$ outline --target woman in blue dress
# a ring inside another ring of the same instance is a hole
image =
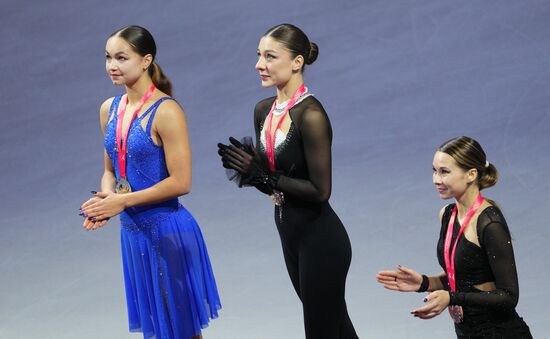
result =
[[[81,206],[81,215],[85,218],[84,229],[94,230],[104,226],[111,217],[119,214],[121,223],[121,244],[124,276],[130,332],[143,332],[144,338],[201,338],[201,329],[206,327],[211,319],[216,318],[221,306],[207,250],[199,227],[193,217],[178,201],[179,196],[189,193],[191,185],[191,156],[187,126],[183,110],[171,96],[171,84],[155,61],[156,47],[153,37],[146,29],[138,26],[128,26],[112,34],[106,42],[106,69],[113,83],[126,88],[126,94],[105,100],[100,109],[101,126],[105,136],[104,173],[101,182],[101,192],[91,192],[95,195]]]

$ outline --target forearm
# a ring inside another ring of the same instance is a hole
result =
[[[126,208],[143,205],[147,205],[160,203],[170,199],[176,198],[182,195],[189,193],[191,185],[175,178],[175,177],[170,176],[155,185],[143,190],[123,194]]]
[[[479,238],[489,263],[494,280],[494,288],[491,287],[489,291],[481,292],[450,292],[450,301],[451,305],[469,306],[480,307],[487,309],[502,310],[509,310],[514,309],[518,302],[519,292],[518,280],[513,250],[509,230],[503,217],[498,215],[496,210],[489,218],[485,216],[478,223],[478,227],[481,227]]]
[[[257,184],[259,185],[254,185],[255,188],[262,193],[266,194],[267,195],[271,195],[273,194],[273,190],[267,185],[263,184]]]
[[[445,290],[446,288],[444,284],[443,283],[442,279],[445,280],[447,279],[446,273],[442,271],[442,273],[433,276],[429,276],[429,284],[428,291],[431,292],[439,290]]]
[[[116,183],[116,179],[115,175],[111,172],[107,171],[105,171],[102,177],[101,182],[101,191],[104,192],[114,192],[114,190]]]
[[[468,306],[481,307],[490,309],[501,310],[513,309],[516,307],[518,300],[518,295],[503,289],[497,289],[491,291],[479,293],[480,292],[449,292],[450,296],[450,305]]]
[[[290,196],[294,197],[311,202],[318,203],[324,202],[328,200],[330,196],[330,190],[328,189],[323,190],[316,187],[313,182],[303,179],[292,178],[285,176],[281,175],[278,180],[275,188]]]

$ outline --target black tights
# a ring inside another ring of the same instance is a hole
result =
[[[307,339],[358,339],[357,335],[348,314],[345,299],[345,282],[351,259],[351,246],[345,229],[335,214],[330,209],[332,222],[323,221],[309,226],[290,240],[282,236],[283,252],[287,269],[294,287],[303,304],[304,324]]]

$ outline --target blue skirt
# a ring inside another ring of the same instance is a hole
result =
[[[130,332],[143,332],[144,338],[171,339],[187,339],[200,334],[202,329],[206,327],[211,319],[217,318],[221,305],[207,250],[199,227],[192,215],[182,206],[177,204],[171,206],[161,205],[127,210],[120,214],[121,224],[121,247]]]

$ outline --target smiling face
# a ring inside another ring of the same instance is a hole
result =
[[[433,163],[433,181],[440,196],[443,199],[457,198],[463,195],[472,184],[476,182],[477,176],[478,174],[476,169],[465,170],[460,167],[453,157],[446,153],[439,151],[437,151],[434,156]]]
[[[106,70],[114,85],[130,85],[134,83],[146,72],[152,61],[152,56],[149,54],[142,56],[136,52],[128,42],[122,38],[117,36],[113,36],[107,40],[105,49],[106,63]]]
[[[258,47],[258,60],[255,67],[259,73],[262,85],[264,88],[275,86],[283,86],[290,80],[293,75],[300,73],[304,60],[303,56],[299,55],[293,58],[290,51],[280,42],[269,36],[265,36],[260,41]]]

